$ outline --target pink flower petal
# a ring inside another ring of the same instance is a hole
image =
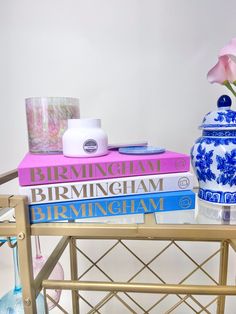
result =
[[[227,45],[220,50],[219,57],[227,55],[231,58],[232,58],[233,61],[236,62],[236,38],[233,38]]]
[[[221,57],[215,66],[208,72],[207,77],[208,81],[211,83],[218,83],[222,84],[226,79],[227,81],[227,74],[225,68],[225,61],[226,63],[225,57]]]
[[[228,58],[227,68],[226,66],[225,70],[226,68],[227,80],[232,83],[236,81],[236,63],[230,58]]]

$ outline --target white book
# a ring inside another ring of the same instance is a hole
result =
[[[23,186],[19,187],[19,193],[28,196],[28,200],[29,204],[51,203],[78,200],[84,200],[89,199],[133,195],[151,193],[168,192],[172,191],[189,190],[193,189],[193,175],[189,172],[184,172],[182,173],[176,173],[141,176],[137,176],[88,181],[51,184],[32,186]]]

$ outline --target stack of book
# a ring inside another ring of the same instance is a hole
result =
[[[127,155],[121,154],[116,150],[111,150],[107,156],[88,158],[68,158],[61,155],[39,155],[27,153],[19,166],[18,171],[20,190],[20,194],[28,196],[31,223],[66,221],[86,221],[86,219],[98,219],[105,221],[118,218],[128,219],[141,218],[140,222],[144,222],[142,218],[146,213],[155,213],[157,222],[174,222],[173,219],[179,222],[191,222],[194,217],[195,195],[191,190],[193,186],[193,175],[189,172],[190,164],[190,159],[188,155],[167,151],[161,154],[147,155]]]

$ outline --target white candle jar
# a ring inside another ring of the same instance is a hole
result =
[[[62,139],[63,145],[63,154],[67,157],[92,157],[106,155],[108,152],[108,138],[105,132],[101,128],[101,119],[68,119],[68,128],[64,134]]]

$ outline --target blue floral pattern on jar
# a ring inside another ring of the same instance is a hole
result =
[[[220,174],[217,178],[217,183],[225,185],[228,184],[232,187],[234,185],[236,185],[236,149],[233,149],[230,153],[226,152],[225,157],[221,157],[217,155],[216,156],[217,165],[217,169],[220,170]]]
[[[222,137],[215,137],[217,138],[209,137],[205,137],[203,138],[199,138],[196,142],[196,143],[200,143],[213,144],[215,147],[221,145],[226,145],[235,144],[236,146],[236,138],[226,137],[220,138]]]
[[[204,149],[201,144],[200,144],[197,149],[197,153],[196,157],[195,168],[196,169],[199,180],[201,180],[205,182],[208,180],[216,179],[215,178],[215,176],[213,172],[211,171],[210,166],[213,162],[212,158],[213,154],[213,150],[211,150],[207,152],[205,147]]]
[[[218,112],[218,117],[213,120],[221,122],[226,121],[228,123],[234,122],[235,124],[236,120],[236,112],[234,112],[230,110],[226,110],[225,112]]]

